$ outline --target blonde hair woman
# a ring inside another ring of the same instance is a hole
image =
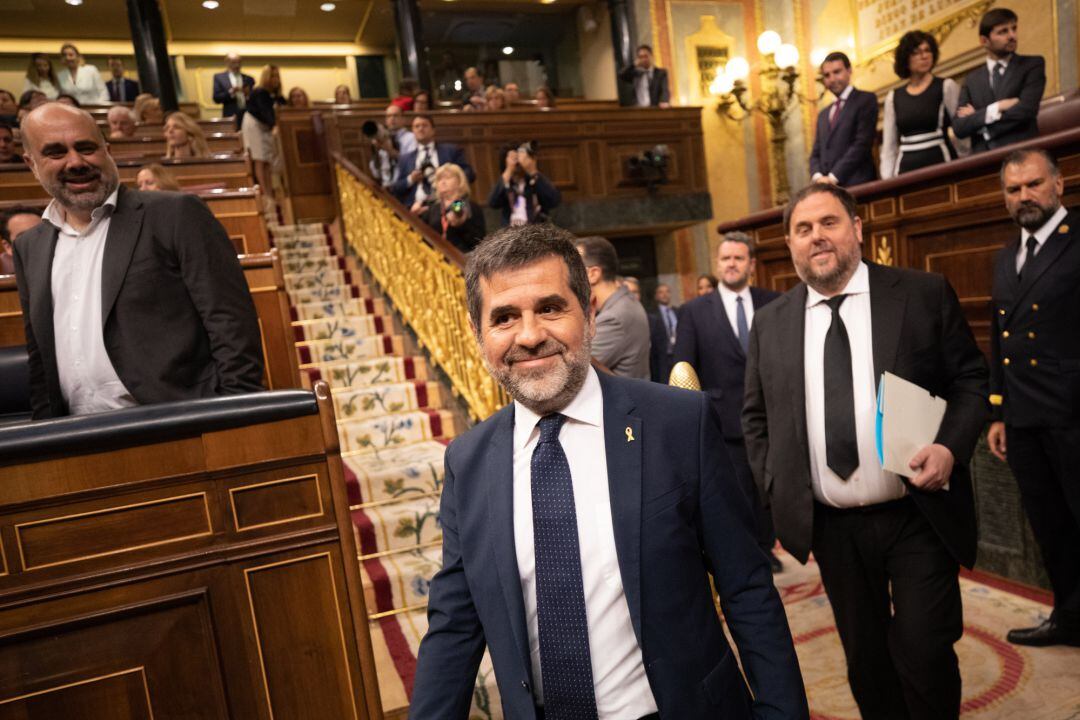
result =
[[[207,141],[201,128],[193,118],[181,112],[174,112],[169,115],[164,124],[163,133],[166,143],[166,153],[165,157],[171,159],[208,157],[210,153]]]
[[[44,94],[48,100],[55,100],[59,93],[59,81],[56,75],[49,57],[44,53],[32,53],[27,70],[23,92],[36,91]]]
[[[163,120],[163,113],[159,99],[148,93],[143,93],[136,97],[133,107],[133,111],[136,123],[143,124],[160,124]]]
[[[507,102],[504,90],[494,86],[489,86],[485,93],[487,102],[485,110],[503,110],[507,109]]]
[[[447,240],[464,253],[471,251],[486,234],[486,226],[482,209],[469,199],[469,187],[467,178],[461,167],[453,163],[447,163],[439,166],[434,175],[433,182],[436,192],[436,199],[421,215],[425,222],[437,231]]]
[[[256,180],[267,199],[273,200],[273,189],[271,169],[275,154],[275,146],[273,132],[276,122],[276,106],[286,104],[281,94],[282,85],[279,68],[274,65],[268,65],[263,68],[260,77],[247,102],[242,124],[243,142],[253,161]]]
[[[65,68],[58,74],[60,94],[70,95],[82,105],[107,105],[110,101],[107,88],[96,66],[86,64],[76,47],[70,43],[66,43],[60,48]]]
[[[177,179],[169,170],[156,162],[142,167],[137,174],[136,179],[137,188],[141,191],[180,191],[181,188]]]

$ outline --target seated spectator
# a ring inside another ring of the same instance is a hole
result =
[[[121,105],[117,105],[110,108],[107,115],[109,127],[109,139],[116,139],[133,138],[136,134],[136,124],[134,112],[128,107]]]
[[[521,101],[521,95],[518,83],[514,82],[507,82],[503,88],[507,105],[512,106]]]
[[[157,162],[141,167],[137,174],[136,179],[137,188],[142,191],[171,191],[176,192],[181,191],[181,186],[173,173]]]
[[[979,42],[986,50],[986,62],[973,70],[966,76],[953,124],[957,138],[972,138],[972,152],[981,152],[1035,137],[1038,133],[1037,117],[1046,82],[1045,61],[1041,56],[1017,55],[1017,14],[1009,9],[997,7],[985,13],[979,23]]]
[[[908,80],[905,86],[889,91],[884,104],[883,142],[880,151],[880,176],[884,179],[956,158],[958,153],[946,134],[957,108],[960,89],[954,80],[935,77],[932,73],[939,56],[938,44],[932,35],[918,30],[905,33],[895,50],[894,69],[899,78]]]
[[[13,125],[17,125],[18,119],[18,104],[13,94],[9,91],[0,89],[0,122],[7,122]]]
[[[487,233],[482,208],[469,199],[469,186],[464,171],[454,163],[446,163],[437,169],[434,176],[436,199],[422,213],[421,217],[447,240],[464,253],[471,251]]]
[[[836,97],[836,101],[818,113],[814,142],[809,163],[813,182],[825,182],[846,187],[877,179],[877,171],[872,154],[878,115],[878,102],[875,94],[856,89],[851,83],[851,62],[843,52],[833,52],[826,56],[820,67],[823,85]]]
[[[20,111],[24,110],[28,112],[33,110],[49,101],[49,98],[43,92],[36,90],[26,90],[20,97],[18,105]]]
[[[429,92],[425,90],[419,90],[413,98],[413,112],[418,113],[425,113],[432,110],[431,96]]]
[[[495,110],[505,110],[507,105],[504,91],[498,87],[490,86],[485,93],[486,103],[485,109],[490,111]]]
[[[703,274],[698,277],[696,284],[696,291],[698,297],[704,296],[717,291],[719,280],[714,276],[710,274]]]
[[[334,95],[334,104],[350,104],[352,101],[350,88],[346,85],[340,85],[335,88]]]
[[[484,95],[485,91],[485,83],[483,74],[475,67],[468,67],[464,73],[464,87],[461,92],[460,98],[463,109],[468,109],[468,105],[474,105],[473,109],[481,109],[485,101]]]
[[[288,97],[287,106],[291,108],[300,108],[305,109],[310,107],[310,101],[308,95],[305,90],[299,87],[295,87],[289,90]]]
[[[527,142],[508,150],[505,157],[505,168],[492,190],[488,203],[491,208],[502,211],[504,225],[518,225],[548,222],[550,212],[561,203],[561,193],[537,168],[535,143]]]
[[[60,92],[59,88],[60,84],[48,55],[44,53],[33,53],[26,72],[23,93],[34,91],[43,94],[48,101],[56,98]]]
[[[108,59],[111,77],[107,84],[110,101],[115,102],[132,102],[140,93],[139,83],[125,77],[124,60],[119,57],[113,56]]]
[[[265,197],[272,202],[274,195],[271,169],[276,150],[273,134],[276,123],[276,106],[286,104],[281,95],[282,85],[279,68],[274,65],[266,65],[261,72],[259,81],[250,95],[242,122],[242,129],[244,146],[252,158],[256,179]]]
[[[396,177],[389,190],[407,207],[421,207],[434,192],[433,183],[435,170],[442,164],[453,163],[459,166],[464,172],[469,182],[475,181],[475,171],[468,163],[462,150],[454,144],[436,142],[436,132],[433,118],[429,115],[416,115],[412,122],[412,131],[417,143],[417,150],[401,155],[396,172]]]
[[[164,119],[164,114],[159,100],[149,93],[145,93],[138,96],[134,102],[133,111],[135,117],[136,123],[154,125],[162,124]]]
[[[0,164],[4,164],[22,162],[15,150],[16,145],[13,125],[6,122],[0,121]]]
[[[209,157],[210,151],[202,129],[194,119],[182,112],[172,112],[164,123],[163,134],[166,145],[166,158],[173,159]]]
[[[73,107],[80,108],[81,105],[77,98],[69,94],[62,93],[57,97],[56,101]]]
[[[535,96],[536,106],[539,109],[553,109],[556,105],[556,99],[551,89],[546,86],[542,86],[536,90]]]
[[[402,111],[407,112],[414,111],[415,96],[419,89],[419,84],[414,78],[404,78],[399,82],[398,95],[390,102],[394,105],[398,106]]]
[[[595,323],[595,335],[592,342],[592,357],[616,375],[642,379],[649,379],[650,330],[645,308],[634,298],[626,287],[617,282],[618,258],[614,246],[604,237],[592,236],[577,239],[577,247],[583,258],[591,288],[592,301],[596,312]]]
[[[61,52],[65,66],[58,74],[60,93],[73,96],[78,102],[77,107],[86,104],[95,105],[104,105],[110,102],[107,88],[97,68],[91,65],[87,65],[76,47],[70,43],[66,43],[61,47]]]
[[[14,242],[22,233],[34,227],[42,222],[41,213],[38,209],[22,206],[15,206],[5,209],[0,215],[0,275],[10,275],[15,273],[13,253]]]

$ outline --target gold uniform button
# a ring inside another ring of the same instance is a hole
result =
[[[1003,331],[1002,336],[1003,338],[1007,338],[1011,336],[1010,335],[1009,331]]]
[[[1030,364],[1033,368],[1034,367],[1038,365],[1038,363],[1037,359],[1033,358],[1030,360]]]
[[[999,309],[999,315],[1004,316],[1006,313],[1007,312],[1003,309]]]
[[[1006,357],[1003,361],[1003,365],[1007,366],[1010,365],[1010,359]]]
[[[1035,339],[1037,334],[1033,331],[1029,331],[1027,335],[1029,339]]]
[[[1039,306],[1037,303],[1033,303],[1032,305],[1032,309],[1033,311],[1037,311],[1039,310]]]

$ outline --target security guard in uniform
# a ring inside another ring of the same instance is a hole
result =
[[[1043,150],[1017,150],[1005,158],[1001,172],[1006,208],[1021,230],[1020,237],[1007,245],[996,258],[993,290],[991,401],[995,413],[988,437],[992,454],[1008,463],[1018,481],[1022,502],[1041,550],[1054,594],[1054,612],[1038,627],[1011,630],[1007,637],[1011,643],[1036,646],[1059,645],[1080,646],[1080,215],[1060,205],[1065,183],[1052,157]]]

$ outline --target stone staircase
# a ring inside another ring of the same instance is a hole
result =
[[[365,276],[355,257],[342,255],[335,247],[327,227],[321,224],[280,225],[272,215],[267,217],[269,230],[282,259],[302,377],[305,387],[322,378],[331,386],[374,651],[382,702],[387,719],[405,717],[412,690],[417,649],[427,627],[426,604],[430,579],[441,566],[441,534],[438,517],[445,445],[465,428],[460,415],[452,411],[448,388],[438,381],[423,355],[408,351],[412,345],[379,293],[363,281]],[[475,689],[471,719],[501,719],[501,708],[489,657],[485,655]]]

